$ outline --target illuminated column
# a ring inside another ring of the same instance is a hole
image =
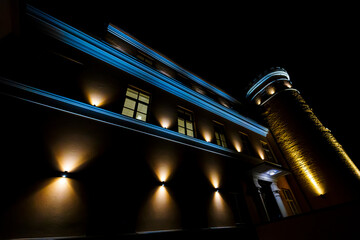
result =
[[[263,117],[267,122],[269,127],[285,157],[289,166],[313,208],[318,208],[353,200],[359,197],[360,172],[358,168],[349,157],[327,128],[323,126],[312,110],[306,103],[297,90],[293,88],[288,73],[283,69],[277,68],[255,79],[247,93],[247,99],[258,107]]]

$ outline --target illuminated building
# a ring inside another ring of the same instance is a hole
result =
[[[195,75],[184,69],[113,24],[108,24],[103,35],[93,35],[27,3],[19,12],[24,20],[20,36],[12,37],[12,27],[2,30],[2,66],[0,79],[2,107],[2,137],[7,140],[2,144],[3,163],[1,179],[4,184],[1,208],[0,238],[84,237],[99,238],[150,236],[161,234],[171,237],[193,235],[204,236],[234,234],[256,240],[256,225],[268,224],[318,208],[329,206],[330,192],[325,186],[326,179],[321,177],[307,161],[291,162],[302,146],[295,146],[293,151],[287,150],[287,145],[281,142],[270,116],[266,116],[269,128],[247,116],[242,103]],[[249,91],[249,97],[262,107],[281,96],[281,92],[292,89],[286,70],[274,72],[287,79],[260,78]],[[343,161],[356,175],[358,171],[348,157],[343,157]],[[336,141],[329,135],[328,140],[343,154]],[[316,200],[311,199],[310,192],[315,193]],[[304,181],[309,187],[304,189]]]

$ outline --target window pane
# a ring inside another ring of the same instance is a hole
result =
[[[179,118],[178,119],[178,126],[185,127],[185,124],[183,119]]]
[[[192,122],[188,121],[186,121],[186,128],[192,130],[193,130],[193,127]]]
[[[145,103],[149,103],[149,99],[150,97],[149,96],[142,93],[140,93],[139,97],[139,101],[141,101]]]
[[[220,140],[219,134],[216,132],[215,131],[215,136],[216,140]]]
[[[135,109],[136,101],[132,100],[128,98],[125,99],[124,107],[134,110]]]
[[[178,132],[184,134],[185,134],[185,128],[184,128],[180,126],[178,126]]]
[[[122,113],[124,115],[131,117],[133,117],[134,113],[134,111],[126,108],[124,106]]]
[[[193,131],[191,130],[187,130],[187,135],[193,137],[194,137]]]
[[[126,96],[133,97],[131,98],[137,99],[138,97],[138,92],[130,88],[128,88],[126,94]]]
[[[138,112],[137,111],[136,118],[136,119],[144,121],[146,121],[146,114],[145,114]]]
[[[145,114],[147,113],[148,106],[144,104],[140,103],[138,105],[137,111],[138,111]]]

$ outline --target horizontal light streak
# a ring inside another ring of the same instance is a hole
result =
[[[268,130],[266,127],[262,126],[250,119],[245,117],[234,111],[225,107],[218,103],[184,86],[177,81],[149,67],[132,57],[119,51],[105,43],[94,38],[76,29],[29,5],[27,5],[28,14],[37,20],[41,23],[49,35],[94,57],[100,60],[110,64],[119,69],[127,72],[147,82],[164,90],[181,98],[230,121],[246,128],[263,136],[267,136]]]
[[[161,62],[177,71],[183,75],[214,92],[228,100],[234,103],[235,103],[239,102],[237,100],[208,83],[196,76],[187,71],[161,55],[128,35],[116,27],[111,24],[109,24],[107,29],[109,33],[110,33],[116,36],[135,47],[145,53]]]
[[[226,148],[195,138],[173,131],[145,122],[141,121],[116,113],[81,102],[58,95],[20,83],[6,79],[0,77],[0,83],[19,89],[24,90],[25,92],[34,94],[45,98],[40,102],[39,98],[35,101],[28,97],[14,96],[8,93],[8,95],[30,102],[61,111],[83,117],[119,127],[164,139],[209,152],[228,157],[232,157],[233,154],[237,154],[236,151]],[[58,105],[46,103],[53,100],[60,104]]]
[[[276,76],[281,76],[285,77],[291,84],[290,79],[290,77],[288,73],[286,71],[282,70],[276,70],[278,71],[274,71],[267,74],[259,80],[251,87],[247,93],[246,97],[249,97],[255,90],[257,88],[263,84],[266,81],[270,78]],[[285,80],[283,79],[277,79],[280,80]]]

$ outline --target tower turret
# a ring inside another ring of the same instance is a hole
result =
[[[360,198],[360,173],[359,169],[348,156],[342,147],[333,136],[330,130],[323,126],[312,110],[307,104],[301,96],[299,91],[293,88],[289,74],[283,68],[274,68],[254,80],[249,89],[246,96],[248,100],[259,108],[261,113],[284,155],[285,158],[296,179],[313,208],[320,208],[353,200]]]

